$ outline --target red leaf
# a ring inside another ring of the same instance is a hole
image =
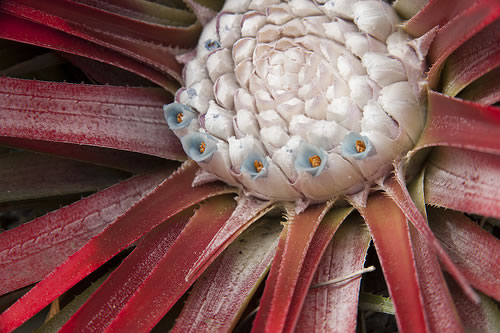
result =
[[[45,26],[24,20],[7,14],[0,11],[0,37],[6,39],[48,48],[56,50],[70,53],[96,60],[127,70],[142,76],[152,81],[168,90],[173,95],[178,87],[178,83],[167,77],[163,74],[149,66],[127,57],[121,54],[103,47]]]
[[[483,292],[499,301],[500,299],[500,240],[483,230],[472,221],[461,213],[440,209],[429,209],[429,219],[432,229],[454,261],[473,286]]]
[[[455,96],[464,88],[469,84],[483,75],[500,65],[500,20],[497,20],[482,30],[453,52],[448,58],[445,64],[442,74],[442,92],[447,95],[451,96]]]
[[[444,266],[457,281],[467,295],[474,301],[479,301],[478,296],[470,286],[467,280],[454,264],[447,253],[444,250],[438,240],[432,232],[422,214],[416,206],[409,194],[404,183],[401,176],[399,174],[392,178],[385,180],[382,186],[383,190],[388,194],[401,211],[424,238],[433,249],[435,253],[439,258]]]
[[[460,211],[488,216],[500,217],[500,203],[498,199],[500,195],[500,156],[453,148],[438,148],[432,154],[427,163],[425,181],[425,197],[427,203]]]
[[[496,154],[500,154],[500,140],[498,140],[498,132],[500,128],[500,108],[492,106],[486,106],[446,96],[430,90],[429,95],[429,104],[426,124],[422,134],[415,148],[417,150],[424,147],[437,146],[445,146],[463,148]]]
[[[429,49],[428,57],[432,66],[428,75],[429,86],[435,90],[439,82],[440,73],[442,66],[449,55],[469,39],[491,23],[500,17],[500,3],[496,0],[482,0],[474,3],[471,7],[464,11],[439,30]]]
[[[414,251],[416,266],[424,302],[425,310],[429,323],[432,332],[463,332],[463,327],[459,317],[457,315],[455,307],[449,291],[446,284],[439,262],[431,247],[425,239],[414,227],[410,225],[410,233]]]
[[[323,255],[332,238],[340,225],[348,215],[352,212],[353,208],[349,207],[344,209],[340,208],[333,209],[325,215],[313,237],[303,263],[302,268],[297,281],[288,312],[285,324],[284,332],[293,332],[301,314],[301,310],[310,289],[311,282]]]
[[[432,29],[436,26],[443,27],[458,14],[471,6],[471,0],[457,0],[453,1],[445,0],[430,0],[427,5],[408,21],[404,26],[405,30],[412,35],[420,37]]]
[[[425,309],[429,324],[432,332],[443,332],[447,331],[458,332],[463,332],[463,326],[458,316],[439,263],[437,258],[431,246],[421,234],[410,224],[410,236],[413,246],[414,253],[417,271],[424,301]],[[424,194],[424,172],[421,172],[418,178],[410,184],[409,190],[416,205],[423,216],[426,216],[426,212]]]
[[[5,137],[0,137],[0,145],[3,145],[52,155],[91,163],[121,170],[136,174],[142,173],[168,165],[173,165],[174,163],[153,156],[118,150],[91,146],[43,141]]]
[[[360,282],[361,278],[357,277],[341,283],[309,290],[296,328],[296,332],[354,332],[356,327],[357,312]],[[315,284],[348,275],[362,268],[365,260],[366,252],[371,240],[370,234],[364,223],[358,218],[352,217],[343,222],[324,253],[312,283]]]
[[[360,210],[367,224],[373,239],[395,309],[398,327],[401,332],[414,332],[418,333],[430,331],[424,311],[424,305],[416,271],[412,247],[409,237],[409,233],[405,215],[390,198],[378,193],[369,197],[366,208]]]
[[[309,247],[314,234],[324,216],[330,207],[330,205],[323,204],[321,205],[311,206],[302,213],[295,216],[291,216],[286,228],[283,229],[282,233],[286,233],[286,239],[281,254],[280,245],[278,246],[277,256],[273,262],[269,277],[266,283],[266,287],[260,302],[261,307],[254,322],[252,332],[281,332],[284,328],[286,323],[287,315],[301,270]],[[279,269],[272,269],[279,265]]]
[[[32,289],[22,298],[0,315],[0,332],[10,332],[36,313],[58,296],[68,289],[112,257],[124,249],[165,220],[192,205],[208,197],[229,192],[231,189],[217,183],[208,184],[193,188],[192,184],[197,168],[194,163],[190,162],[183,165],[180,170],[159,185],[155,190],[145,197],[101,232],[95,236],[65,262]]]
[[[171,159],[184,159],[184,153],[178,139],[168,128],[163,117],[162,107],[168,100],[161,90],[150,88],[134,88],[43,82],[5,78],[0,78],[0,118],[4,119],[0,132],[1,136],[47,141],[82,144],[138,152]]]
[[[228,247],[197,281],[190,293],[189,297],[184,306],[181,314],[176,320],[176,324],[171,332],[229,332],[233,330],[244,308],[253,295],[268,269],[273,258],[279,235],[280,227],[277,221],[264,220],[260,225],[253,226]]]
[[[58,266],[91,238],[125,211],[167,176],[169,172],[163,172],[137,177],[111,187],[63,208],[15,228],[0,234],[0,278],[3,282],[0,286],[0,295],[41,280],[45,276]]]
[[[204,203],[189,221],[178,237],[174,238],[176,233],[172,234],[169,221],[161,225],[147,236],[134,251],[89,300],[62,329],[61,332],[93,332],[96,328],[110,332],[149,332],[164,315],[187,290],[201,273],[187,277],[188,272],[198,257],[198,252],[203,251],[214,236],[228,221],[235,208],[235,202],[230,196],[219,196]],[[158,288],[167,282],[169,288]],[[211,262],[216,258],[212,257]]]
[[[55,0],[48,2],[35,2],[27,0],[4,0],[1,5],[2,9],[16,15],[90,41],[122,53],[130,57],[150,65],[180,81],[181,81],[181,66],[175,59],[170,47],[190,48],[195,46],[199,32],[199,26],[194,25],[188,28],[153,24],[128,18],[128,17],[78,3],[68,0]]]
[[[462,91],[458,96],[459,98],[469,100],[478,104],[491,105],[496,103],[500,101],[500,66],[499,68],[494,69],[480,78],[473,82]]]
[[[500,331],[500,312],[496,303],[484,295],[481,295],[481,304],[473,304],[462,292],[452,279],[447,279],[457,308],[458,314],[462,319],[467,332],[496,333]]]
[[[53,197],[97,191],[114,184],[123,179],[127,178],[129,175],[123,172],[71,160],[27,152],[17,152],[0,155],[0,202],[18,201],[48,197]]]

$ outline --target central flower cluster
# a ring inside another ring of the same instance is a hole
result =
[[[393,162],[407,153],[415,143],[423,129],[424,117],[420,95],[424,82],[423,74],[425,64],[418,44],[397,28],[399,18],[390,5],[381,1],[324,1],[290,0],[285,2],[272,0],[234,1],[226,1],[222,12],[205,27],[195,54],[186,64],[184,75],[186,87],[178,92],[175,103],[164,106],[166,121],[180,139],[187,154],[204,169],[227,183],[240,187],[248,194],[264,199],[321,201],[369,188],[374,181],[391,170]]]

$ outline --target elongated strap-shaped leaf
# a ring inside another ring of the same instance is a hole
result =
[[[447,95],[455,96],[464,88],[472,82],[493,69],[500,66],[500,19],[489,25],[474,36],[452,53],[447,59],[442,72],[442,92]]]
[[[420,233],[410,224],[410,236],[413,246],[417,272],[423,296],[426,313],[429,323],[432,332],[465,332],[457,312],[445,280],[439,262],[430,245]],[[409,191],[413,200],[421,213],[425,218],[426,214],[424,195],[424,171],[410,184]]]
[[[261,319],[259,320],[263,321],[267,320],[273,303],[267,300],[271,298],[275,290],[278,278],[284,251],[286,246],[286,242],[288,231],[289,225],[285,223],[279,237],[279,240],[269,273],[265,282],[265,286],[264,293],[261,299],[257,314]],[[266,300],[267,301],[263,301],[265,296]],[[254,321],[254,327],[255,325],[255,319]]]
[[[85,303],[61,328],[60,332],[87,332],[95,330],[104,331],[120,310],[134,294],[141,284],[155,268],[160,260],[171,247],[190,219],[190,212],[186,211],[178,214],[156,228],[142,239],[139,245],[134,250],[110,276],[101,286]],[[147,302],[153,302],[155,297],[151,297]]]
[[[198,280],[191,291],[189,297],[184,306],[181,314],[176,320],[176,324],[171,333],[204,332],[228,332],[232,331],[247,304],[267,272],[273,258],[281,229],[277,221],[265,220],[256,225],[251,227],[230,245],[216,260]]]
[[[479,104],[491,105],[496,103],[500,101],[500,67],[498,67],[483,76],[470,84],[457,96],[462,99],[466,99]]]
[[[308,293],[296,328],[296,332],[354,332],[356,327],[357,309],[361,277],[356,277],[346,281],[331,285],[312,289]],[[315,284],[345,276],[361,269],[364,263],[367,250],[371,240],[370,233],[359,216],[352,216],[345,221],[336,232],[324,253],[311,284]]]
[[[429,0],[426,6],[421,10],[407,22],[405,23],[404,28],[407,32],[414,36],[420,37],[436,26],[442,27],[460,13],[471,6],[471,0],[458,0],[454,1],[442,0]]]
[[[212,183],[193,188],[191,184],[198,169],[193,162],[187,162],[183,167],[163,182],[153,191],[94,237],[65,262],[40,282],[21,299],[0,315],[0,332],[10,332],[40,310],[54,299],[112,257],[124,249],[165,220],[192,205],[208,197],[228,192],[232,190],[218,183]]]
[[[109,186],[129,176],[124,172],[84,163],[30,152],[17,152],[0,156],[0,202],[16,201],[48,197],[52,197],[96,191]]]
[[[205,249],[198,254],[198,258],[189,269],[186,278],[191,278],[191,276],[196,274],[200,271],[204,271],[209,263],[211,262],[210,258],[215,256],[221,252],[230,243],[247,227],[252,223],[275,207],[275,205],[270,201],[264,201],[249,197],[238,198],[238,204],[231,218],[216,234],[205,248]]]
[[[464,212],[479,214],[486,216],[493,216],[500,218],[500,168],[500,156],[452,148],[438,148],[432,154],[427,162],[425,181],[425,197],[427,203]]]
[[[469,8],[460,14],[439,30],[429,50],[428,57],[432,66],[428,74],[429,85],[432,89],[436,89],[439,82],[440,72],[445,61],[451,53],[461,46],[465,42],[484,28],[489,24],[493,22],[500,17],[500,3],[496,0],[482,0],[476,2]]]
[[[316,232],[311,242],[298,279],[288,312],[284,330],[284,332],[293,332],[298,322],[304,302],[310,290],[311,282],[323,255],[332,238],[340,225],[352,211],[353,207],[336,208],[326,214]]]
[[[425,315],[422,295],[418,280],[412,247],[409,237],[409,233],[405,215],[395,203],[389,198],[380,193],[369,196],[366,208],[360,209],[372,236],[394,306],[399,330],[404,333],[413,332],[419,333],[424,332],[430,332],[429,324]]]
[[[117,52],[95,44],[85,40],[45,26],[44,25],[31,22],[0,12],[0,37],[7,39],[70,53],[103,62],[130,71],[150,80],[155,83],[163,87],[174,94],[178,87],[177,83],[170,79],[162,73],[147,65],[139,62]]]
[[[168,176],[169,172],[166,170],[152,174],[136,177],[85,198],[77,202],[18,227],[0,234],[0,278],[2,282],[0,286],[0,295],[40,280],[54,269],[86,242],[125,211],[155,186]]]
[[[415,150],[431,146],[445,146],[463,148],[479,151],[500,154],[500,140],[498,140],[498,135],[500,127],[500,108],[492,106],[486,106],[471,102],[449,97],[433,91],[429,91],[429,105],[428,109],[427,122],[420,138],[415,148]]]
[[[273,266],[279,265],[279,270],[271,269],[269,277],[260,303],[261,307],[254,322],[252,332],[281,332],[285,326],[288,313],[299,276],[312,239],[322,219],[329,209],[331,204],[322,204],[308,207],[304,212],[294,216],[289,216],[288,227],[283,229],[286,234],[286,240],[283,248],[283,252],[277,262],[273,260]],[[278,274],[274,278],[272,274]],[[265,304],[270,304],[265,307],[262,306]]]
[[[109,280],[102,286],[102,296],[98,293],[63,327],[62,332],[92,332],[95,328],[95,324],[91,320],[97,317],[98,324],[101,329],[105,328],[110,332],[149,332],[156,324],[185,292],[202,272],[188,278],[187,275],[190,268],[197,259],[198,253],[204,249],[220,229],[227,223],[231,223],[230,218],[236,205],[231,196],[220,196],[210,200],[203,204],[179,235],[169,246],[163,245],[167,237],[164,231],[168,228],[162,225],[149,235],[112,275]],[[110,303],[114,309],[109,311]],[[213,261],[216,257],[211,257],[209,261]]]
[[[479,301],[478,296],[471,287],[461,271],[457,268],[446,252],[442,247],[438,240],[432,232],[426,220],[413,201],[407,189],[402,176],[398,171],[395,176],[384,181],[382,185],[383,190],[389,195],[396,205],[400,208],[402,212],[423,237],[432,248],[444,266],[457,281],[467,295],[474,301]]]
[[[98,287],[105,281],[109,274],[105,274],[104,276],[100,278],[89,287],[80,294],[75,297],[71,302],[63,307],[55,316],[51,318],[47,321],[38,329],[33,333],[51,333],[58,332],[65,322],[70,319],[73,314],[78,310]]]
[[[27,0],[7,0],[2,2],[2,9],[24,18],[37,22],[118,51],[130,57],[153,66],[165,73],[181,81],[181,66],[176,61],[174,56],[169,47],[191,48],[195,45],[199,31],[199,26],[183,27],[167,26],[131,19],[125,16],[110,12],[94,7],[88,6],[69,0],[56,0],[48,2],[34,2]]]
[[[500,331],[500,312],[496,303],[486,296],[481,294],[481,300],[480,304],[474,304],[466,297],[452,279],[448,279],[448,284],[449,282],[451,292],[457,308],[458,314],[462,319],[467,332],[496,333]]]
[[[493,297],[497,300],[500,300],[500,241],[496,238],[482,229],[467,217],[460,213],[441,209],[434,208],[429,210],[429,219],[432,229],[450,254],[458,266],[473,286],[489,296]]]
[[[168,165],[172,165],[176,162],[170,162],[160,158],[149,155],[145,155],[131,152],[99,147],[45,141],[24,139],[8,137],[0,137],[0,145],[3,145],[57,156],[104,166],[125,171],[136,174],[142,173]]]
[[[0,136],[89,145],[138,152],[171,159],[183,159],[184,153],[177,137],[168,129],[163,118],[162,106],[169,99],[156,89],[134,88],[86,85],[32,81],[6,78],[0,78],[0,116],[3,120],[0,129]]]

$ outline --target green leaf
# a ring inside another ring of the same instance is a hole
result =
[[[394,315],[395,313],[394,306],[390,298],[372,294],[371,293],[361,292],[359,298],[359,309],[366,311],[372,311],[384,313]]]

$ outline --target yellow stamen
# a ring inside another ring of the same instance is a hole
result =
[[[200,153],[204,154],[203,153],[205,152],[206,146],[205,142],[202,141],[200,144],[199,149]]]
[[[263,168],[263,163],[258,160],[255,160],[254,163],[255,170],[256,170],[258,174]]]
[[[177,113],[177,117],[176,118],[178,123],[181,123],[183,119],[184,116],[182,112],[178,112],[180,113]]]
[[[310,157],[309,156],[309,161],[312,167],[317,167],[321,165],[321,159],[318,155],[314,155]]]
[[[357,152],[360,153],[364,152],[366,150],[366,146],[364,142],[360,140],[357,140],[355,143],[355,147]]]

